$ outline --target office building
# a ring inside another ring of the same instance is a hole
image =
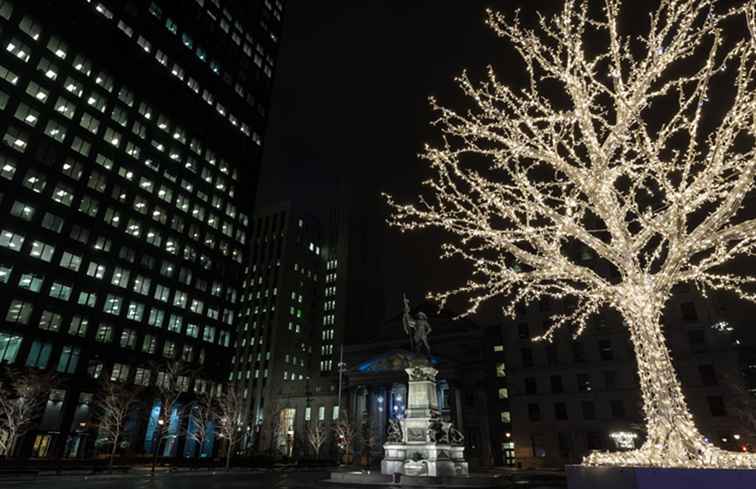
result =
[[[250,215],[257,179],[283,8],[281,0],[238,2],[214,0],[170,1],[0,1],[0,212],[4,217],[0,229],[0,362],[11,367],[53,369],[62,381],[51,393],[42,423],[24,437],[16,452],[40,457],[84,455],[88,449],[80,440],[93,441],[96,424],[89,409],[98,380],[104,377],[150,389],[164,362],[184,362],[199,372],[182,389],[202,394],[224,380],[230,364]],[[132,451],[150,453],[155,419],[130,422]],[[179,454],[180,446],[166,444],[165,455]]]

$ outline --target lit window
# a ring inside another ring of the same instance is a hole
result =
[[[82,317],[78,315],[74,315],[71,320],[68,331],[68,334],[76,336],[85,337],[88,325],[88,319]]]
[[[87,113],[84,113],[80,121],[80,126],[92,133],[95,134],[97,133],[99,126],[99,120]]]
[[[44,276],[35,274],[23,274],[19,279],[18,283],[18,287],[24,289],[28,290],[35,293],[40,291],[44,282]]]
[[[13,300],[8,309],[6,314],[5,321],[8,322],[23,324],[28,324],[33,308],[32,304],[17,300]]]
[[[14,251],[19,251],[23,244],[25,239],[22,235],[6,230],[2,230],[0,233],[0,246],[6,248],[10,249]]]
[[[26,221],[31,221],[34,215],[35,211],[33,207],[28,204],[17,201],[15,201],[11,208],[10,214],[15,217],[19,218]]]
[[[168,18],[167,17],[165,24],[166,28],[171,32],[176,35],[178,29],[177,25],[172,19]]]
[[[87,270],[86,275],[99,279],[103,279],[106,272],[106,266],[102,265],[95,262],[90,262]]]
[[[64,88],[70,93],[71,93],[77,97],[81,97],[83,94],[83,85],[74,79],[68,76],[64,84]]]
[[[103,308],[104,312],[109,314],[116,315],[120,314],[121,307],[122,303],[122,298],[116,295],[108,294],[105,301]]]
[[[9,1],[5,0],[1,0],[3,1],[0,1],[0,17],[2,17],[7,20],[10,19],[13,9],[13,4]]]
[[[73,189],[65,184],[58,183],[55,188],[53,192],[52,199],[57,202],[66,206],[70,206],[73,200]]]
[[[67,45],[61,40],[55,36],[51,36],[51,37],[47,45],[47,49],[54,53],[58,58],[65,59],[67,55]]]
[[[142,36],[139,36],[137,43],[145,52],[150,53],[152,48],[150,42]]]
[[[79,153],[84,156],[88,156],[90,152],[91,148],[91,144],[88,142],[76,136],[71,144],[71,148],[75,151]]]
[[[50,262],[52,260],[52,256],[55,250],[55,247],[49,244],[39,241],[33,241],[30,252],[29,251],[30,256],[40,259],[46,262]]]
[[[90,76],[91,73],[92,63],[82,55],[77,55],[73,63],[74,69],[86,76]]]
[[[41,224],[43,228],[47,229],[56,233],[60,233],[62,230],[64,222],[63,218],[49,212],[46,212],[43,217]]]
[[[58,98],[55,104],[55,110],[60,114],[64,116],[69,119],[73,117],[75,110],[75,105],[71,102],[63,97],[58,97]]]
[[[105,102],[105,98],[95,92],[92,92],[86,102],[92,107],[104,113],[106,104]]]
[[[13,38],[6,46],[6,50],[14,55],[18,58],[25,62],[28,62],[30,55],[30,49],[26,45],[22,43],[17,39]]]
[[[90,307],[95,307],[96,301],[96,295],[94,292],[86,291],[81,291],[76,302],[80,305],[84,305]]]
[[[44,132],[45,134],[59,142],[61,142],[65,139],[66,133],[65,126],[54,120],[49,120],[47,124]]]
[[[59,69],[56,65],[46,58],[42,57],[39,63],[38,62],[37,70],[42,72],[45,77],[53,81],[57,79]]]
[[[82,261],[82,257],[78,255],[73,254],[69,252],[64,252],[59,263],[60,266],[77,272],[79,271]]]
[[[49,292],[49,296],[60,300],[68,301],[71,297],[72,289],[70,286],[56,282],[53,282]]]
[[[61,373],[66,373],[71,374],[75,373],[78,363],[80,355],[80,352],[79,348],[65,344],[61,352],[56,370]]]
[[[110,380],[116,382],[126,382],[128,379],[130,367],[126,364],[114,363],[113,368],[111,374]]]
[[[99,202],[95,199],[87,195],[85,195],[82,199],[79,206],[79,211],[92,217],[96,216],[98,210]]]
[[[120,30],[129,37],[133,37],[133,29],[121,20],[120,20],[117,25]]]
[[[131,302],[127,309],[127,319],[138,322],[141,322],[144,314],[144,305],[140,303],[135,302]]]
[[[39,120],[39,112],[33,109],[27,105],[20,102],[14,115],[15,118],[33,127],[35,126]]]
[[[30,17],[27,15],[26,17],[25,15],[19,24],[19,29],[25,33],[35,41],[37,41],[42,31],[41,25],[36,22]],[[0,4],[7,4],[10,2],[0,2]]]
[[[103,72],[99,72],[95,79],[95,83],[103,88],[110,93],[113,89],[114,85],[113,78],[109,75]]]

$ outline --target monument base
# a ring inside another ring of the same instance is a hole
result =
[[[416,444],[388,443],[384,445],[385,456],[381,463],[381,473],[389,475],[397,473],[404,475],[418,477],[465,477],[469,475],[468,463],[464,459],[464,447],[432,443]]]
[[[656,489],[660,488],[669,489],[747,489],[756,488],[756,470],[738,469],[695,469],[673,468],[621,467],[593,467],[577,465],[566,466],[568,489]]]

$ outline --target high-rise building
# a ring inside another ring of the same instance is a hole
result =
[[[205,392],[226,376],[241,285],[241,271],[258,172],[274,64],[281,27],[282,0],[235,2],[225,0],[161,1],[136,0],[0,1],[0,215],[0,363],[58,371],[62,382],[51,394],[42,423],[16,449],[37,456],[81,456],[84,421],[94,390],[93,379],[102,378],[148,386],[154,383],[161,362],[185,362],[200,371],[186,390]],[[151,421],[132,422],[132,449],[149,451]],[[167,445],[166,455],[181,449]]]
[[[339,414],[339,367],[341,346],[351,338],[374,338],[377,334],[377,325],[383,321],[383,307],[378,250],[381,242],[370,233],[376,222],[360,215],[347,203],[331,213],[325,223],[288,202],[259,211],[253,218],[250,261],[246,268],[240,315],[237,351],[232,379],[246,382],[251,418],[255,420],[257,436],[254,443],[259,450],[277,449],[284,453],[301,444],[307,422],[332,422]]]
[[[246,387],[243,392],[249,403],[249,418],[255,422],[255,439],[250,441],[260,450],[277,448],[283,451],[292,446],[294,432],[292,410],[303,412],[305,400],[314,389],[312,375],[318,369],[313,363],[313,349],[317,348],[322,304],[323,257],[321,247],[321,225],[317,219],[299,211],[287,203],[261,210],[253,216],[250,259],[246,268],[238,330],[237,353],[233,360],[232,380],[241,381]]]

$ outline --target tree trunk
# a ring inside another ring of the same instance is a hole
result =
[[[109,462],[109,471],[112,472],[114,457],[115,454],[117,450],[118,444],[118,438],[120,437],[115,437],[113,444],[113,446],[111,450]]]
[[[656,307],[652,304],[663,304],[651,294],[640,299],[636,298],[627,300],[619,306],[630,331],[630,337],[635,353],[646,424],[646,440],[639,449],[625,452],[593,452],[584,459],[584,464],[595,465],[690,467],[719,466],[756,466],[756,457],[718,449],[705,440],[696,427],[686,402],[667,347],[661,324],[662,306]]]
[[[229,439],[226,456],[225,470],[228,471],[230,470],[230,466],[231,456],[233,445]]]

